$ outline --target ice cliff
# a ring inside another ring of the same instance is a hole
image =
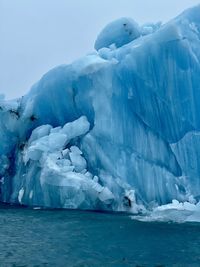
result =
[[[107,25],[98,36],[95,45],[96,51],[68,65],[59,66],[48,72],[33,86],[28,94],[17,100],[7,101],[0,97],[0,168],[1,186],[0,199],[5,202],[36,206],[108,210],[119,210],[135,212],[170,203],[175,199],[180,202],[198,203],[200,194],[200,50],[200,6],[195,6],[166,24],[147,24],[140,26],[131,19],[122,18]]]

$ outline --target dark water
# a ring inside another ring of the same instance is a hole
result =
[[[110,266],[114,267],[137,266],[177,266],[200,267],[200,224],[147,223],[132,221],[128,215],[73,211],[37,210],[12,208],[1,206],[0,211],[0,267],[9,266],[17,267],[35,266],[81,267]]]

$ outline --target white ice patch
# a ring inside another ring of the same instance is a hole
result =
[[[161,221],[166,222],[171,221],[180,223],[187,222],[200,222],[200,201],[196,204],[188,202],[180,202],[176,200],[173,200],[172,203],[171,203],[164,205],[159,206],[153,209],[152,211],[140,216],[131,216],[132,219],[149,222],[154,221]]]
[[[112,63],[107,60],[103,59],[97,55],[89,55],[79,60],[74,62],[73,65],[73,66],[75,70],[80,76],[84,75],[88,75],[98,71],[107,65],[111,64]]]
[[[84,171],[82,170],[86,169],[86,161],[80,154],[75,152],[71,152],[70,154],[69,152],[69,156],[73,166],[74,166],[76,171],[79,172]]]
[[[82,151],[76,146],[71,146],[70,148],[71,152],[77,154],[82,155]]]
[[[157,22],[159,23],[154,24],[156,23],[147,23],[141,26],[141,33],[142,35],[146,35],[151,34],[158,30],[161,26],[162,22]]]
[[[137,23],[133,20],[129,18],[120,18],[108,24],[99,34],[95,43],[95,49],[98,50],[104,47],[109,47],[115,45],[115,47],[120,47],[132,41],[140,36],[140,29]]]
[[[21,204],[22,203],[22,199],[24,195],[24,188],[22,188],[19,190],[18,199],[19,203]]]
[[[83,116],[78,119],[72,122],[65,124],[61,131],[65,134],[66,134],[69,141],[72,139],[85,134],[89,131],[90,125],[90,124],[85,116]]]
[[[41,159],[42,161],[42,156],[44,152],[48,154],[57,151],[62,151],[62,156],[67,156],[68,150],[64,149],[67,144],[73,139],[77,137],[85,134],[89,131],[90,125],[86,117],[84,115],[78,119],[72,122],[66,123],[63,128],[57,126],[53,132],[52,126],[48,125],[44,125],[37,128],[33,131],[29,140],[28,145],[25,151],[24,156],[24,160],[25,164],[30,160],[37,161]],[[80,150],[74,146],[71,150],[75,151],[72,156],[75,161],[76,159],[78,165],[84,166],[83,159],[81,163]],[[80,156],[75,157],[76,153]]]
[[[78,120],[65,124],[63,128],[57,127],[55,129],[48,125],[40,126],[34,130],[27,145],[24,150],[24,162],[26,163],[30,160],[41,169],[39,178],[41,187],[44,192],[45,196],[44,195],[45,206],[50,206],[49,201],[49,194],[59,192],[60,203],[55,204],[65,208],[76,208],[80,207],[85,208],[90,208],[94,206],[96,202],[105,205],[110,205],[115,199],[111,191],[105,186],[100,185],[97,175],[93,180],[93,176],[87,169],[87,163],[82,152],[78,146],[72,145],[70,147],[69,143],[75,138],[84,135],[89,131],[90,125],[86,117],[82,116]],[[18,198],[20,203],[21,202],[24,192],[21,188]],[[29,194],[29,200],[31,200],[33,196],[33,191],[31,190]],[[65,148],[67,144],[69,148]]]
[[[40,126],[33,130],[31,135],[29,139],[29,144],[30,144],[34,141],[45,136],[49,134],[51,129],[52,129],[52,126],[50,125],[44,125]]]
[[[31,190],[29,194],[29,198],[32,199],[33,197],[33,190]]]

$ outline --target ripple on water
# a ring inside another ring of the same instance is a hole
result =
[[[61,210],[35,210],[1,206],[0,211],[0,267],[11,267],[40,266],[77,267],[86,266],[93,267],[98,266],[105,267],[110,266],[117,267],[130,266],[147,267],[151,266],[200,267],[200,224],[187,224],[165,223],[152,222],[150,223],[140,222],[133,220],[128,216],[123,214],[115,214],[92,212]]]

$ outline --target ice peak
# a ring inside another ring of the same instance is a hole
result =
[[[97,38],[95,44],[95,49],[98,50],[104,47],[108,47],[113,44],[117,47],[120,47],[140,37],[140,29],[138,25],[133,19],[124,17],[116,20],[110,23],[106,26],[104,28],[100,33]]]

